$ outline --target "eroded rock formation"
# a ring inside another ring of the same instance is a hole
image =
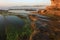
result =
[[[60,16],[60,0],[51,0],[51,5],[46,7],[45,11],[42,12],[42,10],[39,10],[39,13],[44,15],[49,14],[49,15],[52,14],[50,15]]]
[[[60,40],[60,0],[51,0],[51,5],[46,7],[46,9],[43,10],[40,10],[38,12],[40,14],[40,16],[38,16],[36,15],[34,16],[34,15],[30,15],[30,18],[32,20],[31,27],[32,27],[33,31],[30,37],[30,40]],[[43,16],[47,16],[47,17],[43,17]],[[43,15],[42,17],[41,15]],[[50,20],[49,22],[48,20]],[[41,17],[40,16],[41,16]],[[48,18],[49,17],[49,18]]]
[[[53,6],[60,9],[60,0],[51,0],[51,6]]]
[[[60,0],[51,0],[51,5],[47,7],[46,8],[47,12],[54,15],[59,16],[60,16]]]

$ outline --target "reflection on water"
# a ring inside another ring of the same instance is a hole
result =
[[[16,16],[4,16],[0,15],[0,27],[9,25],[10,24],[14,26],[18,26],[17,27],[24,25],[24,21],[18,17]]]
[[[18,27],[24,25],[24,21],[16,16],[6,16],[6,23],[8,24],[12,24],[13,26],[17,26]]]
[[[9,27],[11,30],[14,30],[14,27],[17,31],[17,29],[23,27],[25,23],[22,19],[16,16],[4,16],[0,15],[0,40],[6,40],[4,39],[5,37],[5,30],[7,29],[4,29]],[[1,37],[1,35],[2,35],[2,36]]]
[[[24,21],[18,17],[16,16],[4,16],[0,15],[0,27],[4,25],[7,25],[12,24],[14,26],[18,26],[16,27],[24,25]]]

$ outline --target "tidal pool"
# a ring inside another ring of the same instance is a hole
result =
[[[22,31],[22,29],[25,25],[25,21],[24,20],[17,16],[6,16],[0,15],[0,40],[6,40],[7,37],[7,40],[11,39],[9,40],[15,40],[17,35],[18,35],[18,33]],[[13,38],[13,36],[14,36],[14,37]]]

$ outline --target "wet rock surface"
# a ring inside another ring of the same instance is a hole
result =
[[[57,20],[54,20],[46,16],[39,15],[39,16],[38,15],[31,15],[30,19],[31,17],[32,23],[31,23],[32,25],[31,26],[33,30],[33,31],[30,37],[30,40],[60,40],[60,29],[59,28],[60,26],[59,26],[60,25],[60,22],[58,22],[58,19]],[[36,16],[37,18],[35,18]],[[36,19],[35,21],[34,19]],[[41,17],[40,16],[41,16]],[[33,18],[34,18],[34,19]],[[55,19],[55,18],[54,19]]]

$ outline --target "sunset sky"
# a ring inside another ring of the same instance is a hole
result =
[[[0,0],[0,6],[16,6],[27,5],[49,5],[50,4],[50,0]]]

